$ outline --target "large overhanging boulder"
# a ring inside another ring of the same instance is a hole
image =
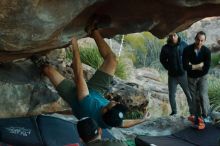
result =
[[[104,37],[111,37],[117,34],[124,34],[145,31],[149,31],[158,37],[162,38],[171,32],[180,31],[189,27],[192,23],[205,17],[214,16],[219,16],[220,4],[220,0],[167,0],[169,1],[161,0],[61,0],[15,0],[11,1],[7,0],[0,0],[0,6],[1,10],[0,15],[0,62],[11,61],[18,58],[27,57],[34,53],[47,51],[52,49],[61,48],[68,45],[70,39],[73,35],[81,38],[86,36],[84,29],[90,17],[95,14],[100,15],[108,15],[111,19],[111,23],[107,26],[100,30]],[[104,26],[101,23],[100,26]]]

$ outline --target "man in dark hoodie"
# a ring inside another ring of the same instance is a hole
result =
[[[162,48],[160,55],[160,61],[166,70],[168,70],[168,81],[169,95],[169,99],[172,111],[170,115],[174,115],[177,114],[177,110],[175,96],[178,83],[179,84],[183,90],[187,98],[189,109],[190,114],[193,115],[194,113],[192,105],[192,100],[188,86],[186,73],[185,72],[183,68],[182,61],[182,54],[184,49],[187,45],[186,42],[180,40],[182,39],[175,33],[171,33],[168,37],[167,44],[165,44]]]
[[[196,34],[195,39],[195,43],[192,44],[185,48],[183,54],[183,66],[184,68],[187,72],[189,88],[192,96],[193,102],[194,107],[195,105],[195,116],[196,116],[194,125],[198,125],[198,129],[204,129],[205,127],[202,117],[203,117],[206,122],[210,106],[209,101],[208,94],[208,90],[207,75],[210,67],[211,59],[211,52],[208,48],[204,46],[204,44],[206,40],[206,34],[202,31],[201,31]],[[194,119],[188,119],[192,121]]]

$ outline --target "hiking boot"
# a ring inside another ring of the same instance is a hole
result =
[[[190,115],[188,118],[189,121],[193,123],[195,122],[195,116],[194,115]]]
[[[41,69],[43,67],[47,65],[49,65],[49,63],[46,58],[44,55],[44,57],[36,54],[37,55],[32,55],[30,59],[31,59],[31,60],[35,65],[36,66]]]

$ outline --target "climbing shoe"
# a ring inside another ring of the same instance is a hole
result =
[[[30,58],[31,60],[35,65],[36,66],[39,68],[41,68],[47,65],[49,65],[49,63],[46,58],[46,56],[42,56],[35,54],[36,55],[32,55]]]
[[[195,123],[191,126],[194,128],[199,130],[203,130],[205,128],[205,124],[202,118],[200,117],[197,118],[199,119],[195,119]]]
[[[111,23],[111,17],[108,15],[101,15],[95,14],[91,16],[88,20],[86,24],[85,31],[86,33],[87,31],[88,35],[91,35],[92,31],[96,30],[96,29],[109,27]]]

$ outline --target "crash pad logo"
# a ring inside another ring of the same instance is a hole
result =
[[[9,133],[18,135],[23,136],[29,136],[31,133],[31,129],[27,129],[23,127],[9,127],[5,128]]]

